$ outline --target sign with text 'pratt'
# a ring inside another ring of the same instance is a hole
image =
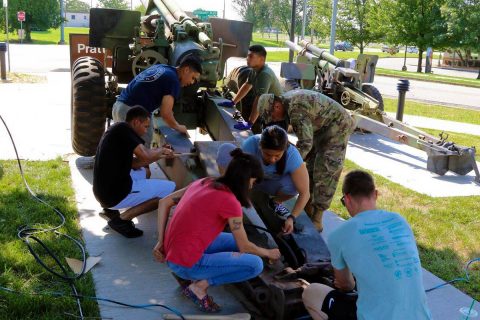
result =
[[[79,58],[85,56],[90,56],[99,60],[105,67],[110,68],[112,67],[112,62],[113,60],[111,51],[107,49],[103,48],[89,47],[89,34],[70,34],[69,38],[70,48],[70,67]]]
[[[21,11],[17,12],[17,18],[19,22],[24,22],[25,20],[25,13],[24,11]]]

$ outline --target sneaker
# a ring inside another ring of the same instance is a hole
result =
[[[143,231],[139,229],[135,228],[135,227],[134,223],[130,220],[122,220],[119,216],[108,221],[108,224],[111,228],[127,238],[134,238],[139,237],[143,235]]]
[[[285,220],[291,215],[290,211],[284,206],[280,203],[275,203],[271,198],[269,205],[270,203],[270,207],[274,210],[274,212],[280,219]]]
[[[120,213],[119,210],[112,210],[107,208],[103,208],[103,212],[102,210],[99,214],[99,216],[107,221],[109,221],[117,217],[120,217]]]

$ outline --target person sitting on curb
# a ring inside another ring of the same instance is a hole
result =
[[[180,92],[180,88],[194,84],[198,82],[202,73],[202,68],[200,60],[193,56],[188,56],[183,59],[178,67],[174,67],[162,64],[156,64],[146,69],[137,75],[120,94],[112,109],[112,117],[115,122],[120,122],[125,121],[126,114],[132,105],[142,105],[151,114],[155,109],[159,108],[160,114],[167,125],[181,133],[188,135],[187,127],[179,124],[174,117],[173,110],[174,102],[179,98]],[[150,127],[142,137],[146,142],[146,146],[150,148],[153,132],[153,122]]]
[[[425,291],[423,285],[422,269],[413,232],[405,219],[399,214],[377,209],[376,202],[378,195],[372,176],[364,171],[356,170],[348,173],[345,178],[342,190],[343,194],[341,201],[352,217],[332,232],[327,241],[335,278],[335,289],[322,284],[314,283],[305,289],[302,298],[307,309],[314,320],[325,319],[378,319],[401,320],[406,319],[425,320],[432,319],[427,305]],[[346,292],[354,289],[356,283],[358,294],[358,301]]]
[[[149,149],[144,146],[144,142],[141,137],[147,130],[150,124],[150,113],[141,106],[134,106],[127,111],[126,122],[114,123],[104,134],[97,148],[95,159],[93,177],[93,191],[97,200],[105,210],[101,214],[109,218],[108,224],[112,229],[129,238],[139,237],[144,233],[135,227],[131,220],[142,214],[156,209],[158,205],[158,200],[170,194],[175,188],[175,183],[167,180],[153,179],[147,179],[147,172],[145,167],[163,157],[167,157],[173,154],[172,150],[167,148],[159,148]],[[128,209],[120,215],[119,210]]]
[[[260,256],[274,261],[280,258],[279,249],[267,249],[259,247],[248,240],[242,221],[242,206],[250,208],[249,190],[255,181],[261,181],[263,174],[260,163],[253,156],[243,153],[240,148],[230,152],[233,158],[224,175],[218,178],[204,178],[191,183],[188,187],[175,192],[159,201],[158,216],[158,241],[152,252],[157,261],[166,262],[175,275],[189,281],[183,288],[183,294],[195,303],[203,312],[218,312],[220,308],[207,293],[207,287],[245,281],[255,277],[263,271],[263,263]],[[177,205],[165,231],[170,210],[178,201]],[[228,223],[231,233],[222,232]]]
[[[288,142],[288,136],[286,131],[277,125],[273,125],[264,129],[261,134],[255,135],[250,137],[243,142],[242,150],[253,155],[261,162],[264,174],[264,180],[260,183],[255,184],[253,190],[259,190],[271,196],[269,204],[272,209],[279,218],[285,221],[283,229],[283,233],[290,234],[294,229],[294,223],[295,219],[301,213],[308,201],[310,196],[309,187],[309,179],[306,167],[298,150]],[[231,159],[228,153],[237,146],[229,143],[221,145],[218,152],[217,161],[220,173],[223,172]],[[298,195],[296,201],[291,213],[282,203],[287,200]]]

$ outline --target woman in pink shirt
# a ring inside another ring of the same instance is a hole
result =
[[[245,281],[257,276],[263,269],[263,263],[260,256],[274,261],[280,258],[279,249],[267,249],[259,247],[248,240],[242,221],[242,206],[250,208],[251,204],[248,194],[254,182],[263,180],[263,171],[261,165],[257,159],[251,155],[244,153],[239,148],[230,152],[233,158],[224,175],[216,179],[206,178],[195,181],[187,187],[160,200],[158,210],[158,241],[153,252],[156,259],[161,262],[166,262],[175,275],[188,281],[183,290],[184,295],[193,301],[204,312],[218,312],[220,308],[207,293],[207,287],[212,286]],[[165,228],[170,210],[177,202],[178,204],[165,232]],[[222,232],[228,223],[231,233]]]

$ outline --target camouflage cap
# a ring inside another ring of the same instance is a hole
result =
[[[268,123],[272,122],[271,115],[272,108],[274,100],[274,94],[263,94],[258,98],[257,107],[258,113],[260,118],[262,118],[264,123]]]

